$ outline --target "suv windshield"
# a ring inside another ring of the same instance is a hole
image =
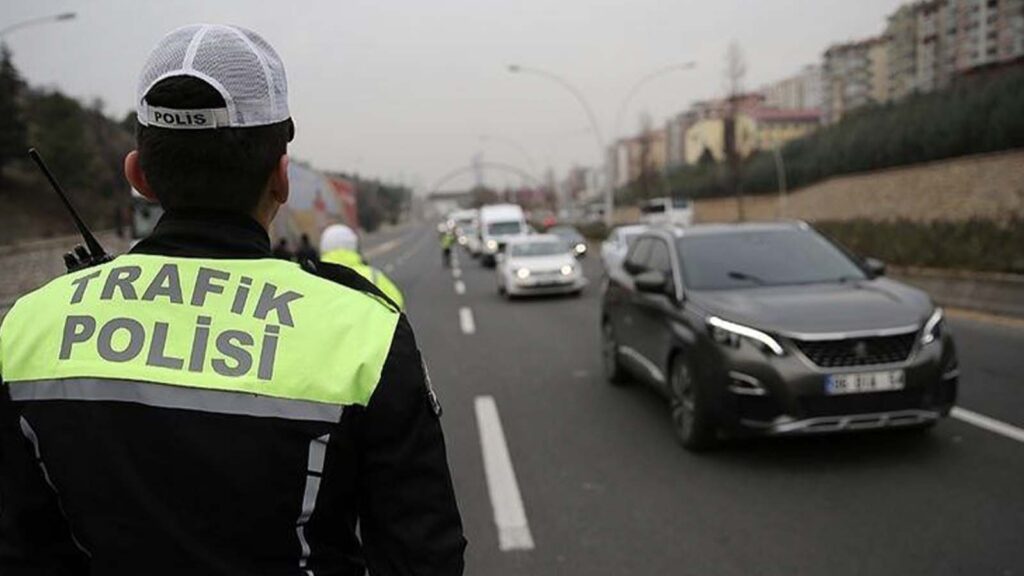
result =
[[[540,241],[538,242],[528,242],[512,244],[509,248],[509,255],[517,257],[548,256],[566,253],[568,250],[565,244],[559,241]]]
[[[865,274],[846,255],[824,238],[811,231],[791,229],[741,231],[694,236],[681,238],[678,242],[683,274],[688,287],[697,290],[714,290],[816,283],[865,279]]]
[[[522,233],[522,227],[520,222],[516,221],[509,222],[495,222],[487,225],[487,233],[490,235],[514,235]]]

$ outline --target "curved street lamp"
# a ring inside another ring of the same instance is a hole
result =
[[[599,166],[606,165],[606,144],[599,124],[591,106],[580,90],[567,80],[553,73],[544,70],[514,64],[507,66],[508,72],[530,74],[551,80],[569,92],[576,100],[583,109],[592,128],[598,149]],[[606,168],[604,176],[601,180],[605,204],[605,224],[610,228],[612,221],[612,214],[614,207],[614,197]]]
[[[632,100],[644,85],[654,80],[675,72],[693,70],[696,66],[696,62],[690,61],[684,63],[676,64],[664,67],[654,71],[639,79],[631,88],[621,103],[616,115],[615,124],[615,131],[613,134],[613,138],[617,139],[621,133],[621,125],[628,106]]]
[[[532,155],[526,147],[518,141],[514,139],[502,136],[498,136],[490,134],[481,134],[478,139],[482,142],[490,141],[495,142],[499,142],[517,150],[526,160],[530,168],[530,171],[536,173],[537,171],[536,167],[537,165]]]
[[[0,38],[1,38],[12,32],[29,27],[53,22],[66,21],[74,19],[78,16],[75,12],[66,12],[57,14],[50,15],[28,19],[0,29]]]

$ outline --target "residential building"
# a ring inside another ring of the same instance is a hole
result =
[[[786,110],[764,107],[758,107],[739,111],[736,118],[735,129],[737,148],[740,155],[744,157],[763,149],[771,149],[811,133],[820,126],[821,111],[817,109],[801,110]],[[697,121],[686,133],[686,162],[691,165],[699,163],[705,156],[717,162],[725,161],[726,153],[725,148],[726,122],[725,117],[713,117]]]
[[[917,81],[919,42],[918,33],[922,27],[919,22],[921,9],[923,2],[902,6],[889,17],[885,32],[888,41],[886,45],[889,75],[888,84],[888,99],[895,100],[905,97],[917,90]]]
[[[762,91],[765,96],[764,106],[789,110],[820,109],[823,105],[822,78],[822,66],[811,64],[803,67],[797,74],[768,85]]]
[[[824,111],[826,123],[835,123],[850,111],[872,103],[884,102],[889,97],[885,94],[888,81],[886,38],[876,37],[860,41],[833,45],[824,53],[823,74],[825,90]],[[885,79],[883,87],[877,84]]]
[[[945,88],[959,76],[982,68],[1019,61],[1024,57],[1024,0],[927,0],[903,6],[889,17],[885,35],[889,38],[889,90],[891,99],[898,99],[915,92],[925,93]]]

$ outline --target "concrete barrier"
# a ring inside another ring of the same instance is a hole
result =
[[[1005,274],[919,268],[898,268],[892,267],[887,274],[895,279],[905,282],[928,292],[937,303],[943,306],[971,310],[1009,317],[1024,318],[1024,275]]]

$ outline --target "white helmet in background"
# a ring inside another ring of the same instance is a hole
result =
[[[337,250],[358,251],[358,236],[351,228],[345,225],[335,224],[327,227],[321,235],[320,248],[321,255]]]

